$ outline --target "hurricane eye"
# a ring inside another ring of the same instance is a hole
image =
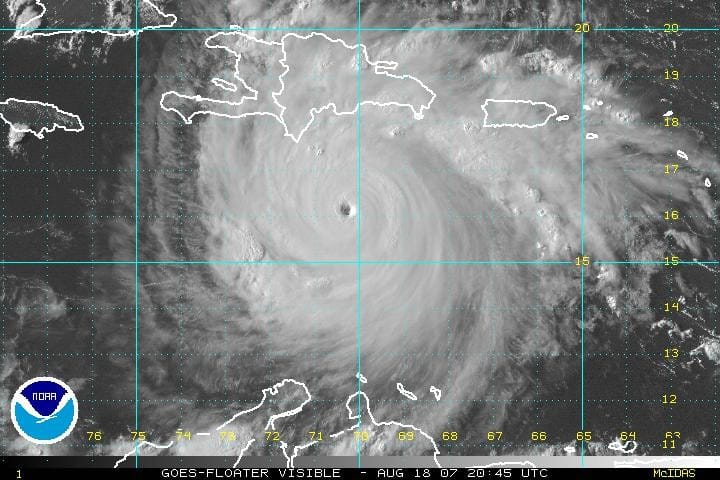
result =
[[[355,212],[355,208],[350,203],[346,201],[342,201],[339,206],[338,209],[339,214],[343,216],[348,217],[354,216]]]

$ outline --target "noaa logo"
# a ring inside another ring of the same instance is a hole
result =
[[[78,405],[76,396],[67,384],[57,379],[50,377],[36,377],[22,384],[15,393],[11,402],[11,418],[14,426],[20,435],[30,442],[37,444],[53,444],[65,438],[72,432],[78,417]]]

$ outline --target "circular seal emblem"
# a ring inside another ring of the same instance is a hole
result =
[[[14,426],[20,435],[27,440],[36,444],[52,444],[58,442],[68,436],[74,428],[78,417],[78,404],[76,396],[69,386],[60,380],[50,377],[36,377],[24,383],[17,389],[11,401],[11,418]]]

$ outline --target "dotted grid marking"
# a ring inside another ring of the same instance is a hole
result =
[[[90,258],[96,260],[96,243],[95,236],[98,225],[97,206],[97,176],[93,173],[90,177],[91,212],[90,240]],[[95,63],[92,61],[89,82],[90,109],[89,116],[89,121],[95,123],[95,86],[96,80]],[[96,309],[92,308],[90,314],[90,335],[89,340],[91,353],[95,354],[95,340],[97,332],[96,317]],[[89,167],[95,171],[95,144],[94,125],[87,126],[90,135],[89,142]],[[95,400],[96,374],[96,368],[95,355],[90,360],[90,398]],[[95,266],[90,265],[90,295],[93,308],[96,303]],[[97,425],[97,414],[96,403],[92,402],[90,407],[91,413],[90,417],[93,421],[93,426]],[[94,461],[100,447],[96,442],[91,442],[91,462]],[[95,8],[95,2],[91,2],[91,17],[94,18]]]
[[[366,30],[378,31],[391,30],[405,31],[406,30],[451,30],[463,31],[467,30],[478,31],[517,30],[531,30],[535,31],[550,30],[556,30],[567,31],[568,29],[564,28],[560,29],[540,28],[472,28],[468,29],[464,28],[444,28],[422,29],[407,29],[361,28],[360,23],[360,19],[358,16],[358,27],[354,29],[330,29],[331,30],[357,30],[358,34],[358,40],[360,37],[360,32]],[[135,308],[136,312],[140,311],[137,280],[138,280],[137,274],[138,266],[143,263],[138,260],[137,250],[139,247],[137,227],[137,220],[139,216],[137,212],[138,199],[139,191],[136,187],[136,256],[134,263],[136,272],[136,301]],[[135,123],[136,131],[136,167],[135,172],[136,186],[137,188],[138,182],[139,168],[137,168],[138,130],[138,127],[140,123],[136,114],[136,119]],[[662,28],[645,28],[641,29],[633,28],[599,28],[596,30],[638,30],[651,31],[662,30]],[[720,29],[716,28],[686,28],[683,30],[708,31],[716,31]],[[135,35],[136,49],[136,69],[137,67],[139,51],[138,40],[138,35]],[[223,29],[207,29],[190,28],[186,29],[168,29],[171,30],[203,30],[212,31],[225,30]],[[137,87],[139,76],[136,71],[135,79],[136,81],[136,111],[137,113]],[[3,272],[4,274],[6,262],[4,256],[4,236],[3,238]],[[64,262],[71,264],[75,263],[84,264],[88,263],[93,265],[97,262],[92,261],[88,262]],[[139,402],[139,397],[136,395],[135,401],[136,405],[136,429],[137,427],[137,405]],[[49,265],[58,262],[38,262],[46,265],[46,269],[49,268]],[[136,16],[136,24],[135,28],[129,30],[133,30],[137,33],[139,30]],[[659,262],[622,262],[625,263],[661,263]],[[306,30],[328,30],[328,29],[316,28],[309,28]],[[358,257],[357,268],[359,269],[361,264],[359,255]],[[136,349],[135,355],[137,360],[140,352]],[[136,384],[138,372],[136,362]],[[3,172],[3,182],[5,182],[5,172]],[[360,2],[358,2],[358,14],[360,9]],[[604,400],[607,401],[625,401],[623,400]],[[3,200],[3,212],[5,209],[5,203]],[[584,83],[585,79],[583,75],[581,82]],[[156,264],[161,264],[165,262],[156,262]],[[290,30],[303,30],[301,29],[287,29]],[[358,127],[360,122],[358,114]],[[584,51],[584,39],[582,47]],[[110,29],[99,29],[102,30],[112,30]],[[716,401],[714,400],[704,400],[706,401]],[[14,30],[12,29],[2,29],[5,30]],[[584,282],[582,287],[584,291]],[[136,323],[136,332],[137,330],[137,321]],[[635,400],[639,402],[644,400]],[[262,30],[270,30],[268,29],[259,29]],[[30,263],[38,263],[36,262],[27,262]],[[138,392],[136,385],[136,393]],[[598,400],[590,400],[593,401],[600,401]],[[358,158],[358,165],[359,163],[359,156]],[[271,29],[275,30],[279,29]],[[17,262],[21,263],[25,262]],[[113,263],[117,262],[109,262]]]
[[[713,417],[713,424],[712,429],[713,441],[702,443],[706,447],[714,447],[717,440],[717,403],[717,379],[713,378],[713,382],[710,399],[687,399],[683,388],[674,376],[669,377],[666,384],[656,400],[658,407],[662,409],[666,416],[667,424],[662,426],[666,430],[681,430],[685,427],[682,421],[683,413],[688,407],[685,402],[708,402],[712,405]],[[632,327],[632,316],[626,312],[622,326],[622,337],[626,354],[624,362],[624,399],[630,397],[630,375],[632,371],[632,352],[629,352]],[[666,68],[671,69],[678,66],[678,57],[682,54],[680,49],[676,49],[670,52],[667,65],[660,66],[660,71],[653,75],[625,75],[624,79],[656,79],[663,75],[662,69]],[[673,271],[667,270],[663,276],[663,283],[667,294],[661,302],[670,302],[677,301],[682,292],[673,293],[673,289],[676,284]],[[717,75],[696,74],[682,70],[681,74],[682,80],[693,79],[708,81],[714,81],[713,91],[715,95],[710,97],[707,102],[717,104],[718,99],[717,86]],[[700,308],[692,303],[685,306],[686,309],[692,309],[694,316],[707,319],[717,317],[717,310],[712,307]],[[624,206],[622,217],[626,222],[633,219],[663,219],[662,212],[658,211],[655,215],[644,214],[640,212],[632,213]],[[672,181],[666,176],[658,173],[657,167],[651,169],[643,168],[623,168],[627,172],[643,172],[655,175],[659,184]],[[672,321],[682,317],[682,313],[673,312],[665,313],[662,304],[650,306],[652,310]],[[690,122],[686,120],[687,111],[679,111],[675,108],[677,116],[681,118],[682,126],[697,125],[711,125],[717,127],[717,123],[709,122]],[[625,403],[625,422],[621,429],[634,430],[632,419],[631,403]],[[657,205],[662,210],[672,210],[676,201],[673,197],[670,183],[667,183],[667,205]],[[672,254],[674,244],[671,237],[667,235],[665,244],[666,252]],[[650,439],[650,445],[662,448],[667,448],[659,437]],[[706,219],[706,216],[696,216],[683,212],[682,220]],[[715,293],[714,298],[718,298],[717,287],[717,280],[718,270],[707,268],[713,273]],[[669,404],[670,398],[663,400],[662,395],[678,395],[677,404]],[[717,261],[705,262],[681,262],[681,264],[718,265]],[[713,325],[708,324],[704,327],[714,327],[709,330],[711,334],[717,331],[717,318]],[[627,90],[631,85],[627,82],[623,82],[624,96],[630,95]],[[660,358],[665,352],[653,352],[649,357]],[[671,136],[679,134],[675,129],[668,129],[667,134]],[[675,159],[675,152],[667,152],[667,159]],[[704,174],[718,173],[716,169],[703,170]],[[668,447],[665,451],[670,455],[678,451]],[[717,235],[715,235],[713,252],[717,250]],[[629,246],[632,241],[627,244],[626,258],[630,258]],[[679,449],[684,440],[680,438],[675,448]],[[681,352],[681,358],[690,358],[687,352]],[[625,261],[627,262],[604,262],[634,264],[639,262]],[[716,52],[718,48],[714,43],[711,48]],[[684,41],[693,42],[693,38],[687,40],[683,37]],[[671,107],[675,102],[670,102],[667,108]],[[667,347],[676,346],[670,342]],[[633,301],[630,297],[625,301]],[[664,400],[669,402],[661,405]],[[659,265],[664,262],[654,262]],[[718,37],[713,37],[716,42]],[[643,313],[640,309],[637,313]]]
[[[720,419],[718,415],[718,383],[720,383],[720,376],[715,375],[713,378],[713,397],[715,400],[713,412],[713,441],[717,443],[719,439],[720,430],[718,428],[718,422]],[[720,290],[718,287],[718,276],[720,275],[720,271],[716,269],[713,276],[714,280],[714,285],[715,299],[720,298]],[[716,102],[720,102],[720,82],[717,76],[714,78],[715,86],[715,98]],[[714,315],[715,319],[714,332],[717,335],[720,331],[720,315],[716,308]],[[714,250],[716,253],[719,245],[719,236],[716,232],[713,252]],[[718,53],[720,50],[720,43],[716,36],[715,40],[716,44],[715,48]],[[720,2],[716,1],[717,8],[720,10]]]
[[[50,337],[49,332],[50,316],[49,293],[48,289],[45,289],[45,341],[46,339],[45,350],[46,354],[45,361],[45,376],[50,376],[49,353],[49,345]],[[50,201],[49,196],[50,184],[50,174],[45,175],[44,194],[44,220],[49,224]],[[50,97],[49,88],[49,80],[47,79],[50,69],[50,50],[48,47],[45,51],[45,67],[44,71],[45,79],[45,102],[49,102]],[[45,238],[45,259],[50,259],[50,228],[44,228]],[[44,142],[44,159],[46,163],[46,168],[49,170],[51,158],[49,146],[49,142]],[[49,265],[44,265],[46,285],[50,285],[50,272]],[[44,122],[49,124],[49,112]]]
[[[179,394],[180,398],[185,398],[184,390],[185,378],[184,374],[185,364],[183,353],[187,347],[185,336],[185,324],[187,313],[187,286],[186,284],[189,267],[184,265],[180,270],[179,275],[179,284],[177,301],[180,311],[178,317],[178,333],[179,339],[177,347],[180,351],[181,355],[178,356],[178,368]],[[186,243],[183,235],[185,219],[182,202],[178,201],[177,209],[176,228],[175,234],[177,239],[175,251],[186,257],[185,247]],[[182,429],[184,418],[184,408],[182,404],[179,406],[178,430]],[[184,135],[178,135],[179,143],[179,151],[184,151],[185,142]],[[178,192],[182,192],[182,179],[178,175],[176,186]],[[184,35],[179,35],[180,50],[184,51]],[[180,464],[184,461],[181,456]]]
[[[356,241],[356,269],[357,273],[356,310],[356,349],[357,363],[356,367],[357,385],[357,393],[356,416],[359,425],[363,421],[361,401],[362,347],[361,327],[362,323],[361,292],[362,259],[361,250],[361,227],[362,223],[361,202],[362,171],[361,156],[361,112],[362,108],[361,87],[361,80],[362,64],[361,49],[357,47],[356,62],[356,100],[357,104],[356,115],[356,142],[357,146],[356,159]],[[356,46],[361,45],[362,9],[361,0],[357,0],[356,23]],[[356,439],[357,467],[362,467],[361,439]]]
[[[4,150],[0,150],[0,195],[0,260],[3,262],[0,268],[0,298],[7,298],[7,287],[6,283],[7,273],[5,262],[6,258],[6,251],[7,229],[6,225],[7,205],[7,179],[8,157],[4,154]],[[0,301],[0,348],[4,359],[8,353],[5,348],[6,334],[6,318],[9,312],[7,306],[7,302]],[[6,70],[6,60],[5,56],[6,42],[4,40],[0,46],[0,74]],[[0,441],[0,455],[6,456],[8,451],[7,440],[8,435],[2,435]],[[0,99],[5,99],[5,82],[0,82]]]
[[[135,370],[134,374],[135,392],[135,432],[140,431],[140,322],[140,296],[139,257],[140,247],[139,216],[140,206],[139,151],[140,147],[139,128],[139,79],[140,45],[139,41],[140,29],[140,0],[135,0],[135,7],[134,38],[135,82],[134,97],[135,123],[134,136],[135,156],[134,160],[135,172],[134,178],[135,182],[134,196],[135,220],[134,231],[135,235],[134,248],[135,312]],[[135,464],[135,468],[139,468],[139,444],[135,439]]]

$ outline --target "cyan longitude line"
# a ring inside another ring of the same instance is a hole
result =
[[[585,85],[584,38],[584,33],[581,33],[581,40],[580,91],[580,119],[581,143],[580,158],[581,156],[580,203],[580,247],[581,255],[585,255],[585,134],[585,111],[584,107],[585,95]]]
[[[357,277],[356,308],[356,342],[357,412],[358,422],[361,422],[361,383],[360,379],[361,365],[361,273],[362,266],[361,259],[361,146],[361,65],[362,60],[361,53],[361,0],[357,0],[356,47],[357,52],[356,57],[356,98],[357,102],[356,125],[356,208],[356,273]],[[361,439],[356,439],[357,468],[361,468]]]
[[[585,271],[585,267],[581,265],[581,400],[580,404],[581,410],[581,430],[583,433],[583,439],[581,443],[581,466],[584,467],[585,463],[584,455],[585,449],[584,433],[585,429],[585,412],[584,408],[585,396],[585,361],[584,357],[585,353],[585,328],[584,309],[585,283],[584,279]]]
[[[581,147],[581,176],[580,183],[581,216],[580,241],[581,256],[585,255],[585,113],[584,105],[585,103],[585,58],[584,41],[585,33],[581,33],[580,86]],[[585,290],[585,280],[584,282],[585,268],[581,263],[581,337],[580,348],[581,352],[580,379],[581,386],[580,417],[581,431],[584,432],[585,422],[585,336],[584,302]],[[581,443],[581,466],[585,467],[585,461],[584,457],[585,447],[584,434]],[[581,4],[581,22],[585,22],[584,0]]]
[[[135,412],[134,419],[136,432],[140,430],[139,425],[139,34],[140,30],[139,17],[139,0],[135,1],[135,26],[134,30],[135,52],[135,167],[135,218],[134,271],[135,293],[135,360],[134,364],[135,376]],[[135,440],[135,468],[139,468],[139,446],[137,440]]]

